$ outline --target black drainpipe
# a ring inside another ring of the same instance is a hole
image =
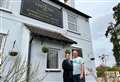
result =
[[[33,38],[32,34],[30,34],[30,38],[31,36],[29,43],[29,49],[28,54],[27,67],[27,75],[26,73],[27,77],[26,75],[26,81],[29,82],[30,76],[31,63],[31,50]]]

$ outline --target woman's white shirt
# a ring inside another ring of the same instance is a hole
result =
[[[81,64],[84,64],[83,58],[79,57],[78,57],[76,58],[75,58],[71,61],[73,61],[73,75],[75,75],[80,74],[81,70],[80,72]]]

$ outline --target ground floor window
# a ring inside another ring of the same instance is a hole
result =
[[[50,69],[57,69],[58,67],[58,54],[59,50],[55,48],[49,48],[49,50],[47,56],[47,68]]]

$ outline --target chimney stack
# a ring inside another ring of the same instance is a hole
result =
[[[71,7],[75,8],[75,0],[58,0],[62,2],[63,2],[67,5],[71,6]]]
[[[69,0],[64,0],[65,5],[68,1]]]

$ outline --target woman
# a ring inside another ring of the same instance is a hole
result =
[[[64,71],[63,74],[63,82],[73,82],[73,68],[72,61],[70,59],[70,53],[67,53],[66,51],[65,55],[65,59],[64,59],[62,64],[63,70]]]
[[[84,75],[84,64],[83,60],[79,55],[79,51],[77,49],[73,49],[72,51],[73,59],[73,82],[85,82]]]

